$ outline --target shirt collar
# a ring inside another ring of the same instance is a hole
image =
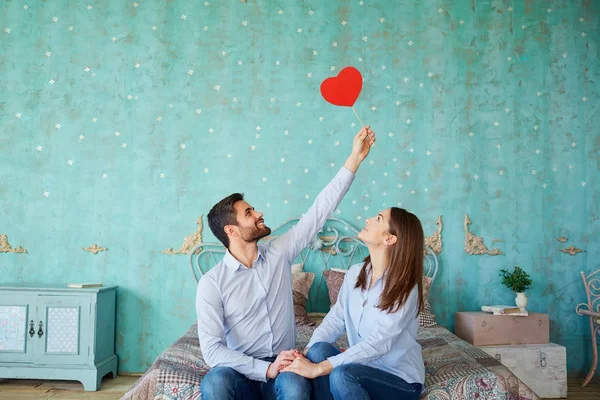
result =
[[[229,249],[227,249],[225,254],[223,260],[226,266],[231,272],[235,272],[242,268],[247,268],[230,253]],[[265,250],[263,246],[258,246],[258,253],[257,258],[254,263],[260,259],[265,260]]]
[[[371,277],[372,272],[372,268],[373,268],[371,263],[369,263],[366,268],[367,277],[367,281],[369,284]],[[387,267],[384,271],[384,273],[377,279],[375,283],[380,280],[387,277],[388,273],[388,269]]]

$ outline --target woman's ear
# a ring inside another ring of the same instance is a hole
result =
[[[390,235],[385,239],[384,243],[386,246],[390,246],[396,243],[397,241],[397,237],[394,235]]]

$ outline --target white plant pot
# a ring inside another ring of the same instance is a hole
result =
[[[528,299],[525,293],[523,292],[521,293],[517,293],[517,295],[515,299],[516,305],[522,310],[520,311],[525,311],[528,301]]]

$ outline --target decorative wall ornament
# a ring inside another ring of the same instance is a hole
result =
[[[202,242],[202,232],[203,228],[202,215],[195,221],[198,227],[195,233],[191,235],[184,238],[184,241],[179,250],[173,250],[173,248],[169,248],[163,251],[163,254],[173,255],[178,254],[189,254],[194,247]],[[197,254],[203,249],[199,248],[194,253]]]
[[[16,248],[14,248],[9,244],[7,235],[5,234],[0,234],[0,253],[18,253],[27,254],[27,250],[19,246]]]
[[[564,237],[560,236],[562,237],[557,238],[557,242],[558,241],[562,243],[566,243],[564,242],[568,241],[568,238]]]
[[[433,250],[436,255],[439,255],[443,249],[442,237],[441,235],[443,227],[442,218],[441,214],[437,219],[435,223],[437,226],[437,231],[430,236],[425,236],[425,247],[429,247]],[[426,249],[424,252],[427,253]]]
[[[464,224],[465,236],[465,253],[472,255],[481,255],[485,254],[490,255],[501,255],[505,253],[496,248],[492,250],[488,250],[483,242],[483,238],[476,236],[470,232],[468,226],[472,223],[467,214],[465,214]]]
[[[560,251],[571,255],[572,256],[573,256],[578,253],[583,252],[584,252],[584,250],[577,248],[576,248],[572,245],[567,248],[563,249],[560,250]]]
[[[93,243],[93,244],[87,247],[88,248],[83,248],[84,251],[87,251],[91,253],[96,254],[100,252],[103,252],[108,251],[108,248],[105,248],[96,244],[97,243]]]

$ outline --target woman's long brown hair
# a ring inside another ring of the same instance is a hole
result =
[[[383,290],[379,301],[378,308],[389,313],[395,312],[405,303],[414,287],[418,284],[418,303],[417,316],[423,306],[423,293],[422,286],[424,251],[424,235],[421,223],[415,215],[401,208],[392,207],[388,229],[389,233],[397,237],[397,241],[389,247],[386,258],[388,267]],[[370,255],[365,258],[363,266],[356,281],[355,288],[367,289],[368,285],[366,271],[371,261]]]

